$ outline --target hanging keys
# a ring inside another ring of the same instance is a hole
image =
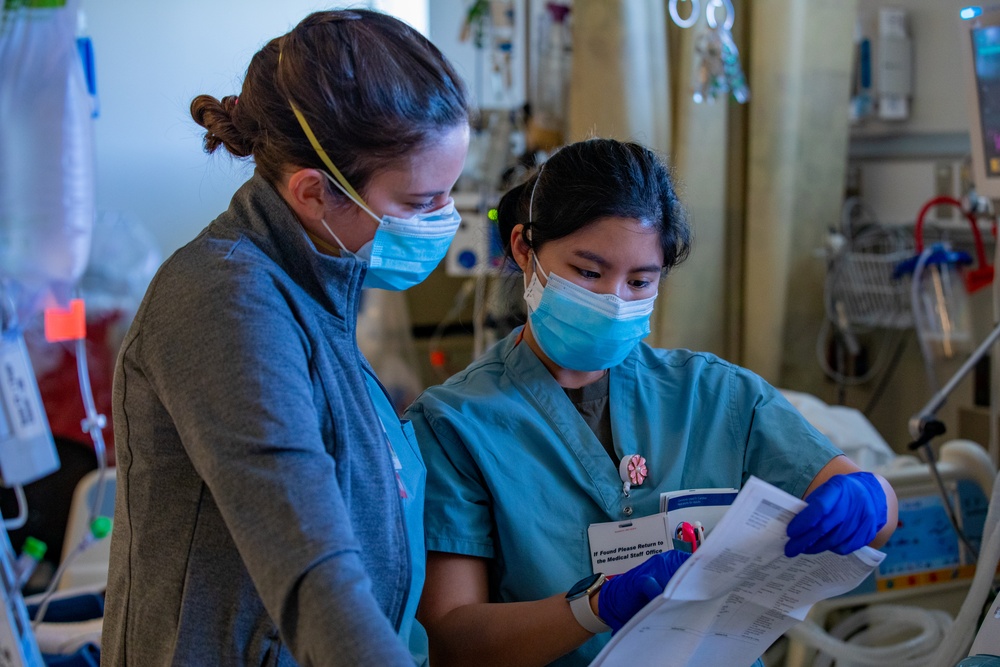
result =
[[[697,38],[695,44],[695,59],[692,96],[696,103],[713,102],[730,92],[738,103],[746,103],[751,96],[741,64],[738,49],[730,31],[736,18],[731,0],[709,0],[705,9],[707,27]],[[719,9],[724,10],[724,18],[720,23],[719,16]],[[685,28],[694,23],[685,21],[686,25],[678,24]],[[671,11],[672,18],[676,19]]]
[[[722,28],[718,30],[722,44],[722,60],[726,83],[730,92],[738,103],[746,103],[750,98],[750,93],[741,64],[737,47],[728,29]]]
[[[718,31],[714,29],[705,29],[697,38],[695,44],[695,70],[693,78],[693,98],[696,103],[713,102],[720,96],[724,96],[727,91],[727,84],[723,59],[723,45]]]

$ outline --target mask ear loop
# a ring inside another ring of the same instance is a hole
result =
[[[533,208],[533,204],[537,188],[546,164],[544,161],[540,167],[531,191],[529,201],[529,214],[527,224],[523,225],[524,229],[524,235],[527,240],[532,259],[535,266],[534,269],[546,275],[546,283],[548,282],[548,278],[547,274],[542,267],[537,257],[537,254],[532,244],[531,233],[534,221]]]
[[[346,253],[350,252],[339,238],[333,231],[324,218],[321,218],[320,221],[325,229],[336,242],[340,247],[342,251]]]
[[[313,148],[321,160],[330,171],[326,176],[338,189],[378,222],[382,219],[370,209],[364,200],[350,184],[333,162],[323,148],[308,124],[304,116],[292,100],[288,97],[288,103],[300,126]],[[283,52],[279,51],[278,62],[280,68]]]
[[[528,223],[529,225],[533,224],[534,219],[533,210],[533,203],[538,184],[545,167],[545,163],[543,162],[536,176],[536,179],[533,185],[529,200],[529,218]]]

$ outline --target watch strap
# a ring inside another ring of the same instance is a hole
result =
[[[611,629],[593,610],[591,604],[591,595],[583,595],[569,601],[569,606],[577,622],[585,629],[592,633],[597,634],[609,631]],[[596,593],[597,589],[593,591]]]

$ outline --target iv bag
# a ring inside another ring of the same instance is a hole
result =
[[[44,2],[7,2],[0,28],[0,151],[0,276],[6,284],[14,283],[18,289],[7,291],[17,295],[18,314],[25,318],[41,307],[43,294],[66,295],[86,269],[95,214],[95,161],[92,104],[76,42],[79,1]]]

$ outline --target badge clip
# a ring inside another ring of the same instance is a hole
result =
[[[645,480],[648,473],[645,458],[637,454],[634,454],[623,457],[619,465],[619,474],[623,484],[623,494],[628,498],[632,486],[640,486]]]

